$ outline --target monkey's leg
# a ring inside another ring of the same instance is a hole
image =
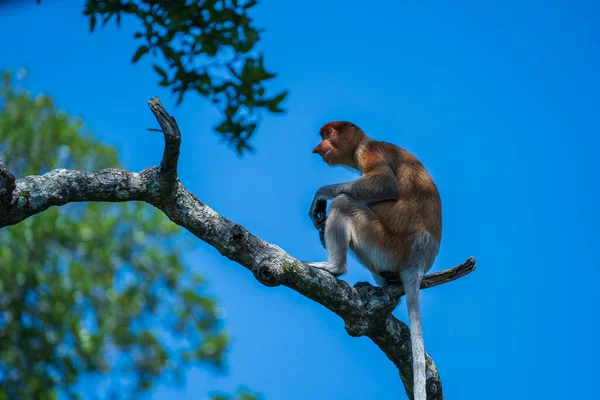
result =
[[[325,227],[325,241],[328,254],[328,261],[324,262],[309,262],[305,264],[317,268],[327,270],[335,276],[339,276],[347,271],[347,254],[351,244],[361,243],[365,243],[366,238],[370,238],[369,242],[374,243],[378,243],[385,239],[385,233],[381,224],[373,212],[369,208],[362,204],[345,195],[340,195],[331,201],[330,210]],[[362,257],[357,258],[362,262]],[[356,251],[354,244],[352,249]],[[365,265],[370,268],[368,264]]]
[[[306,264],[312,267],[326,270],[335,276],[339,276],[347,271],[347,253],[349,249],[350,238],[350,223],[346,208],[348,208],[346,204],[350,201],[348,196],[340,195],[332,200],[328,217],[325,225],[324,234],[325,247],[328,254],[328,261],[322,262],[310,262]]]
[[[318,230],[319,235],[319,239],[324,249],[327,249],[325,239],[325,228],[322,228]]]

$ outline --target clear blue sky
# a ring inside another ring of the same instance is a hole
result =
[[[456,1],[450,2],[315,0],[300,2],[265,0],[256,9],[257,24],[266,28],[262,45],[268,66],[280,75],[272,87],[291,89],[285,116],[266,116],[254,142],[259,152],[239,160],[210,130],[218,115],[210,105],[192,95],[178,108],[165,90],[158,87],[148,60],[132,66],[129,61],[136,48],[129,26],[119,30],[112,26],[91,35],[82,13],[83,1],[43,1],[41,6],[29,6],[0,11],[1,69],[27,67],[31,73],[25,84],[33,91],[51,94],[61,108],[84,118],[90,130],[120,149],[125,167],[136,171],[160,162],[163,138],[144,129],[157,126],[145,100],[157,94],[178,121],[184,136],[179,173],[184,184],[212,208],[299,258],[321,260],[324,255],[306,212],[317,187],[355,177],[349,170],[328,168],[310,151],[317,142],[319,125],[333,119],[352,119],[373,137],[406,147],[422,160],[440,187],[444,209],[444,238],[434,270],[450,268],[473,254],[479,269],[464,279],[422,292],[425,345],[441,373],[446,399],[476,400],[593,398],[597,391],[599,277],[597,251],[599,217],[597,164],[600,129],[600,35],[598,3],[581,1]],[[219,376],[195,368],[189,372],[187,385],[182,391],[163,384],[150,396],[154,399],[199,399],[208,389],[232,390],[241,383],[271,399],[405,399],[396,369],[367,338],[349,338],[339,317],[286,288],[263,288],[243,267],[223,258],[209,246],[201,242],[187,260],[210,280],[212,292],[220,300],[233,341],[228,361],[230,376]],[[352,283],[371,278],[354,260],[345,279]],[[407,320],[403,303],[395,315]]]

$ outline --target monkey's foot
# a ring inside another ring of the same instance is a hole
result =
[[[344,266],[339,267],[337,266],[332,266],[327,262],[302,262],[305,264],[311,267],[321,269],[326,271],[337,277],[345,273],[347,268]]]

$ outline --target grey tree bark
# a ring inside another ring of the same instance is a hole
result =
[[[412,399],[412,363],[410,347],[410,331],[406,324],[394,317],[392,313],[404,292],[402,285],[385,288],[375,287],[365,282],[352,286],[322,270],[310,268],[278,247],[255,236],[242,226],[223,217],[186,190],[176,176],[181,136],[174,118],[169,115],[156,97],[147,102],[162,128],[165,140],[165,148],[161,164],[138,172],[115,169],[106,169],[92,172],[75,170],[57,169],[40,176],[28,176],[17,180],[0,160],[0,228],[16,224],[49,208],[73,202],[103,201],[110,202],[144,201],[163,211],[171,221],[185,228],[197,237],[213,246],[223,255],[249,269],[260,282],[267,286],[284,285],[331,310],[343,319],[347,333],[353,337],[367,336],[382,350],[398,369],[408,397]],[[452,281],[475,270],[475,260],[471,257],[452,269],[425,276],[421,288],[428,288]],[[441,379],[432,359],[426,354],[427,370],[427,397],[431,400],[443,400]]]

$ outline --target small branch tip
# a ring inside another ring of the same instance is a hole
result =
[[[165,176],[169,182],[174,183],[177,181],[177,168],[180,151],[181,135],[175,119],[169,115],[162,105],[158,97],[154,97],[147,102],[151,110],[160,126],[160,130],[155,128],[148,128],[149,131],[155,131],[162,132],[165,140],[165,147],[161,164],[161,171]]]

